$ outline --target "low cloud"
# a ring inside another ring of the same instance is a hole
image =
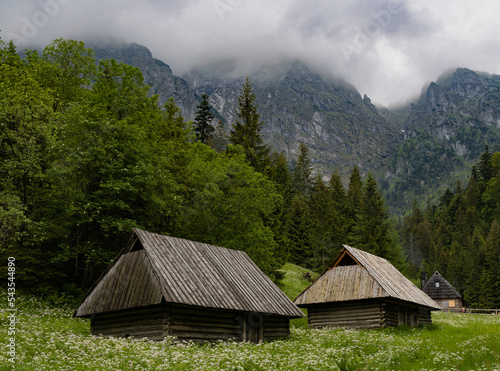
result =
[[[137,42],[150,48],[154,56],[170,65],[176,74],[181,75],[195,67],[206,66],[229,66],[234,74],[248,74],[287,60],[300,59],[325,75],[341,77],[353,84],[361,93],[370,96],[374,102],[385,105],[401,102],[418,94],[426,81],[435,80],[443,71],[456,67],[463,67],[500,74],[500,40],[496,19],[500,13],[500,3],[493,1],[467,2],[463,0],[421,1],[352,0],[348,1],[314,0],[307,2],[296,0],[278,0],[271,2],[260,0],[149,0],[140,2],[128,0],[89,1],[65,0],[4,0],[0,6],[1,36],[3,40],[14,39],[20,48],[42,46],[59,37],[93,41]]]

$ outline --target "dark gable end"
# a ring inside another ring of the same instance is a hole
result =
[[[461,299],[462,297],[444,277],[437,271],[436,271],[425,285],[422,290],[428,295],[435,300],[438,299]]]
[[[153,273],[151,263],[144,250],[140,250],[122,255],[118,259],[101,279],[95,287],[88,295],[75,313],[75,316],[82,317],[87,317],[97,313],[109,312],[160,304],[162,299],[160,287],[157,277]]]

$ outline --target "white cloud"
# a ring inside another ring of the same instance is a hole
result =
[[[21,48],[33,45],[44,45],[59,37],[92,40],[98,39],[137,42],[150,48],[155,56],[170,65],[176,74],[182,74],[194,66],[233,60],[238,72],[245,74],[257,70],[264,64],[280,63],[285,58],[304,60],[322,72],[341,76],[356,86],[362,95],[366,93],[374,102],[386,105],[404,100],[418,94],[425,81],[436,80],[440,73],[452,67],[464,67],[500,74],[500,41],[497,18],[500,13],[500,3],[494,0],[473,2],[461,0],[422,0],[417,2],[381,0],[347,0],[333,2],[329,0],[277,0],[272,2],[260,0],[149,0],[140,2],[129,0],[88,1],[68,0],[4,0],[0,5],[1,36],[5,40],[13,36]]]

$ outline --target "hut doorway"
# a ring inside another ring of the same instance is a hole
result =
[[[259,313],[249,313],[245,315],[244,325],[243,325],[244,341],[248,341],[253,343],[257,343],[263,340],[263,315]]]
[[[411,308],[399,305],[401,306],[398,306],[398,325],[408,325],[411,327],[417,327],[418,325],[418,312],[412,308]]]

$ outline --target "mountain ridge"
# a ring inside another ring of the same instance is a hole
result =
[[[500,108],[500,80],[500,76],[474,72],[466,68],[459,68],[443,75],[423,88],[421,97],[397,111],[374,105],[368,96],[362,96],[355,87],[344,81],[327,80],[299,61],[292,61],[273,68],[264,69],[259,75],[249,77],[253,85],[263,124],[262,134],[265,140],[276,152],[285,152],[290,162],[297,156],[300,142],[306,144],[316,173],[328,177],[337,169],[345,180],[353,166],[357,164],[362,174],[373,173],[385,194],[389,210],[395,215],[410,209],[414,199],[422,202],[428,198],[436,197],[436,192],[450,186],[457,180],[466,181],[471,166],[479,157],[487,144],[494,149],[500,149]],[[244,78],[232,77],[230,64],[221,66],[214,72],[207,67],[191,71],[180,77],[175,75],[167,64],[154,58],[148,48],[136,44],[108,47],[93,47],[98,59],[112,58],[139,68],[143,72],[145,83],[152,86],[151,94],[159,94],[161,105],[172,96],[188,121],[193,120],[202,94],[208,94],[216,116],[226,122],[226,129],[234,122],[239,93]]]

